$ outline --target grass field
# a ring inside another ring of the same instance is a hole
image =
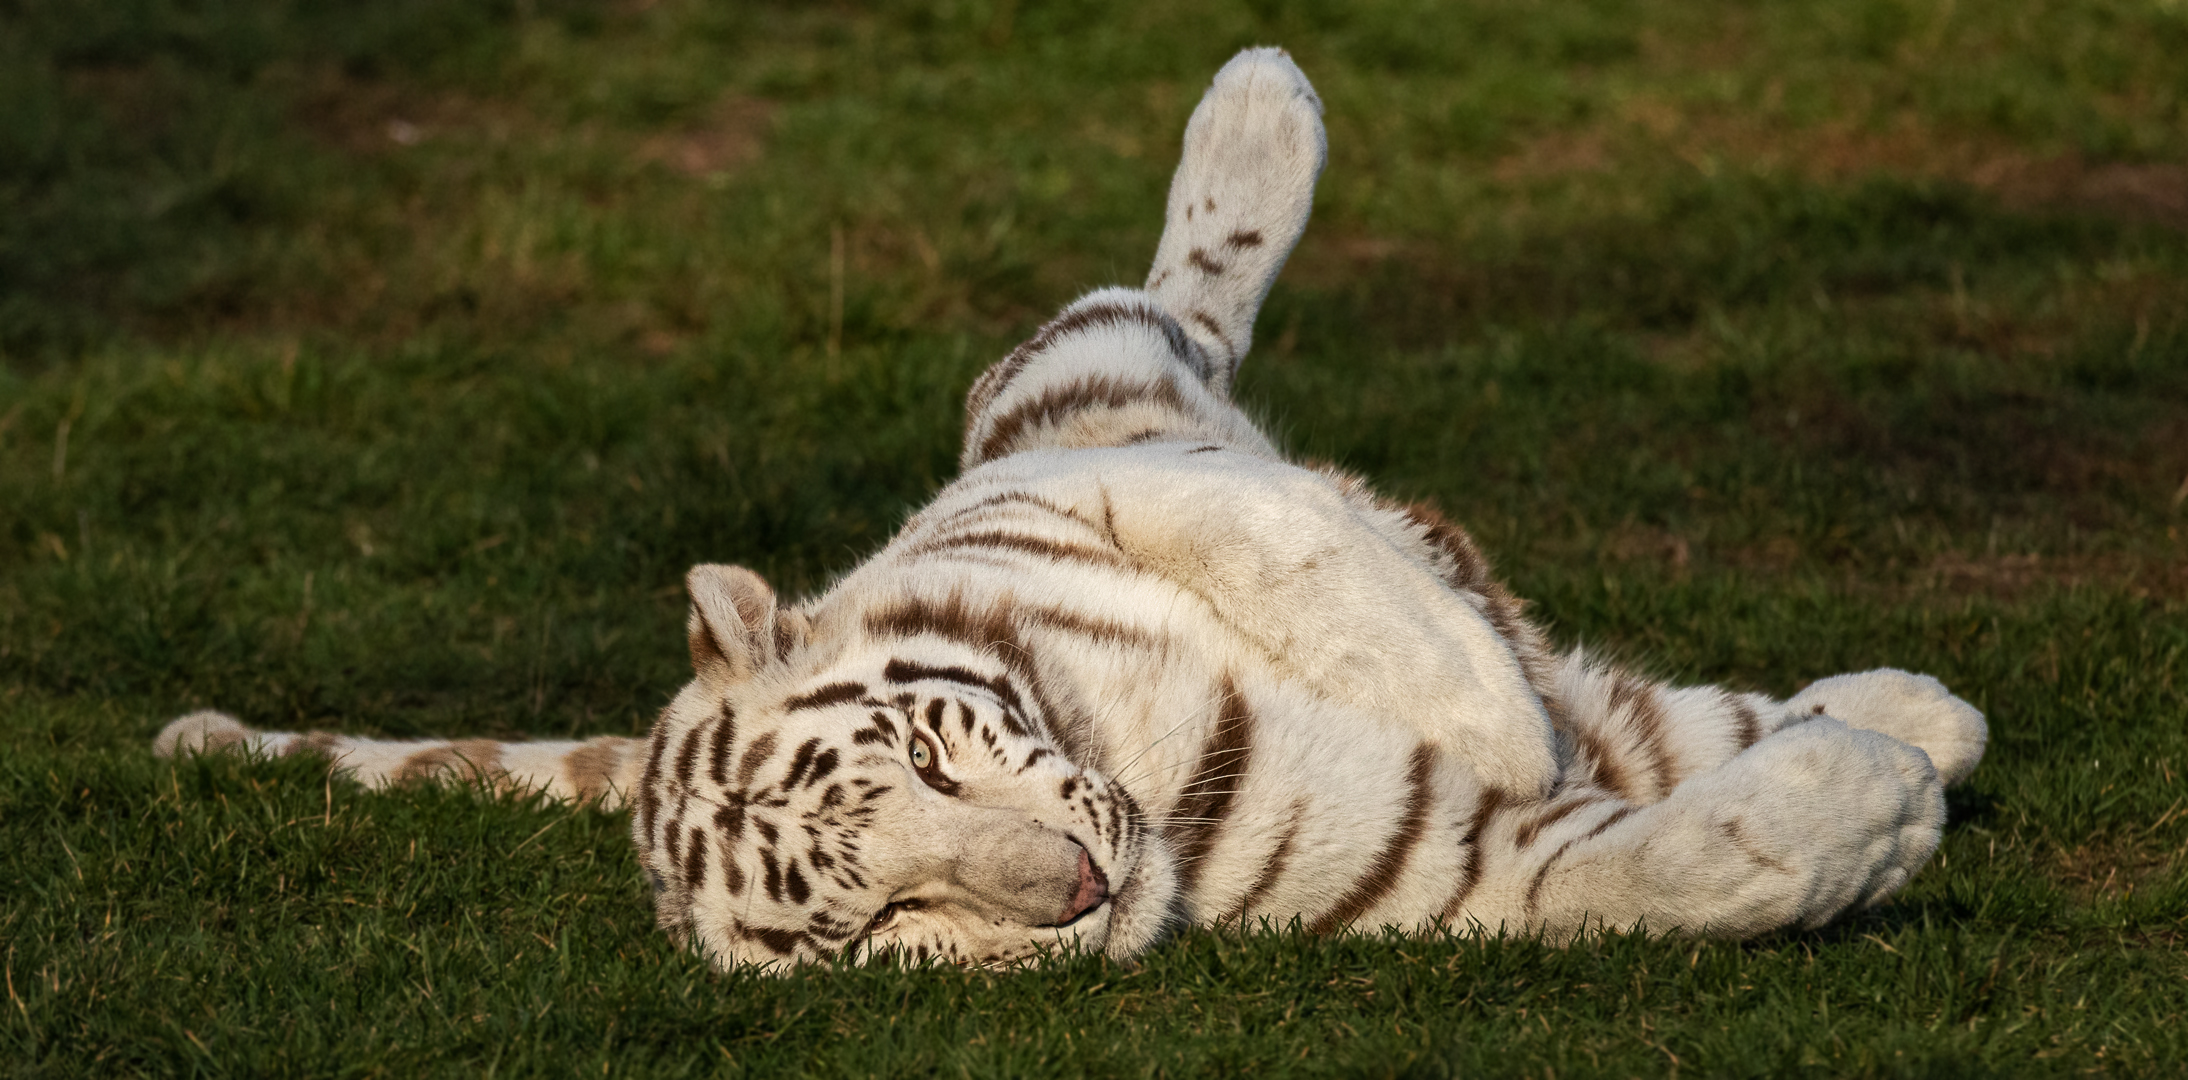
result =
[[[0,3],[0,889],[0,1073],[119,1074],[1383,1075],[2171,1075],[2188,1055],[2188,68],[2188,5],[2178,0],[1851,0],[1096,4],[963,0],[855,5],[443,0],[6,0]],[[1269,301],[1241,392],[1296,451],[1335,459],[1464,520],[1560,640],[1601,644],[1662,674],[1785,693],[1822,674],[1888,664],[1934,672],[1989,714],[1995,738],[1930,867],[1893,903],[1826,929],[1737,944],[1618,938],[1561,949],[1530,941],[1189,933],[1130,968],[1084,957],[1031,973],[816,970],[781,979],[715,973],[657,936],[619,817],[453,790],[370,795],[303,762],[155,762],[149,737],[182,710],[217,705],[259,725],[393,735],[639,733],[681,681],[681,570],[695,561],[740,561],[796,594],[851,566],[951,474],[961,395],[973,376],[1078,290],[1144,274],[1181,125],[1209,75],[1238,46],[1286,44],[1326,98],[1332,151],[1310,234]]]

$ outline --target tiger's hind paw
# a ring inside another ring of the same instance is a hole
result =
[[[1303,73],[1280,48],[1256,48],[1240,52],[1218,74],[1188,123],[1181,160],[1172,182],[1164,231],[1146,288],[1211,358],[1210,388],[1225,394],[1237,364],[1249,348],[1253,321],[1270,286],[1306,226],[1315,182],[1327,156],[1320,101]]]

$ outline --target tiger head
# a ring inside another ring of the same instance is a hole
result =
[[[679,942],[694,942],[720,966],[866,959],[894,952],[914,962],[1007,966],[1052,946],[1072,945],[1126,958],[1160,936],[1176,886],[1172,857],[1121,786],[1077,761],[1055,735],[1056,718],[1003,616],[952,597],[939,604],[911,601],[850,616],[783,608],[757,574],[736,567],[698,566],[687,578],[693,602],[687,629],[695,674],[653,728],[633,811],[633,837],[655,890],[658,921]]]

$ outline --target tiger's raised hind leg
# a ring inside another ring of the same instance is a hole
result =
[[[1165,226],[1145,289],[1183,328],[1209,358],[1209,388],[1225,396],[1251,341],[1252,324],[1274,280],[1306,227],[1316,181],[1327,157],[1320,100],[1304,75],[1281,49],[1265,48],[1242,51],[1221,69],[1188,123],[1181,160],[1168,195]]]
[[[1036,449],[1117,446],[1143,442],[1196,440],[1276,459],[1277,451],[1228,397],[1236,369],[1249,347],[1254,316],[1305,226],[1317,177],[1326,156],[1319,100],[1303,74],[1280,49],[1249,49],[1221,69],[1188,123],[1181,160],[1172,183],[1165,227],[1145,290],[1106,288],[1080,298],[977,380],[969,394],[962,466],[969,469],[1012,453]]]

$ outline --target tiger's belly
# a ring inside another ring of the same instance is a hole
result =
[[[1549,717],[1510,648],[1484,616],[1385,533],[1325,475],[1254,455],[1189,444],[1157,445],[1019,454],[975,470],[951,486],[890,545],[900,571],[928,579],[925,589],[1009,590],[1015,598],[1130,630],[1135,643],[1210,672],[1260,676],[1345,707],[1347,727],[1383,726],[1422,741],[1515,792],[1546,793],[1557,775]],[[1119,710],[1104,708],[1102,742],[1119,749],[1145,745],[1166,731],[1113,717]],[[1100,702],[1131,695],[1111,676],[1074,679]],[[1054,651],[1066,656],[1080,650],[1062,633]],[[1097,652],[1121,643],[1113,639],[1085,646]]]

